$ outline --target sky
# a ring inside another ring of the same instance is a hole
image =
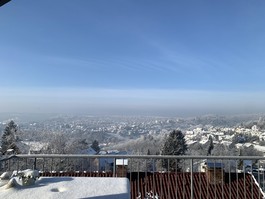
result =
[[[264,10],[265,2],[261,0],[251,1],[233,1],[225,0],[221,1],[203,0],[176,1],[144,0],[78,0],[74,1],[52,0],[41,1],[27,0],[12,0],[0,8],[0,112],[65,113],[153,115],[171,115],[228,114],[264,113],[265,86],[265,14]]]

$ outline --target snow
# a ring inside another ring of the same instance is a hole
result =
[[[12,174],[11,172],[5,172],[1,174],[0,179],[2,180],[6,180],[10,179],[10,178]]]
[[[0,198],[11,199],[26,199],[30,198],[47,199],[64,199],[69,198],[73,199],[78,198],[104,199],[130,199],[130,187],[129,180],[126,178],[97,177],[40,177],[34,185],[27,186],[23,186],[19,183],[19,179],[15,178],[17,182],[14,187],[8,188],[5,184],[0,182]]]
[[[203,144],[207,143],[208,139],[204,139],[202,140],[198,143]]]
[[[21,177],[23,176],[36,179],[37,178],[39,178],[39,171],[37,170],[27,169],[25,170],[16,172],[15,170],[13,173],[13,174]]]
[[[116,159],[116,165],[128,165],[128,159]]]
[[[260,151],[264,153],[265,151],[265,146],[255,145],[254,144],[254,148],[258,150],[259,151]]]

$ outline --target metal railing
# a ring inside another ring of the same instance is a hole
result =
[[[131,190],[131,198],[163,198],[168,199],[172,198],[189,199],[217,199],[221,198],[226,199],[242,198],[249,199],[264,198],[265,182],[265,157],[253,156],[172,156],[150,155],[84,155],[62,154],[21,154],[0,158],[0,174],[6,171],[22,170],[27,169],[35,169],[39,170],[42,176],[91,176],[114,177],[126,177],[130,180]]]

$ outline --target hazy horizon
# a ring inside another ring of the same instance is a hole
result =
[[[10,89],[0,94],[0,112],[36,113],[75,114],[118,115],[137,115],[160,116],[192,116],[210,114],[220,114],[227,115],[261,113],[265,113],[263,101],[265,96],[261,93],[255,92],[250,93],[238,92],[222,92],[171,90],[143,90],[139,89],[135,90],[93,89],[77,89],[63,88],[43,89],[30,89],[30,91],[18,89]]]

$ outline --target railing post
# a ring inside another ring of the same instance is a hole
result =
[[[17,173],[19,170],[19,158],[17,158]]]
[[[190,164],[190,168],[191,166],[190,171],[190,179],[191,177],[190,181],[191,179],[191,183],[190,187],[191,191],[190,196],[191,194],[191,199],[193,199],[193,159],[191,159]]]
[[[116,174],[116,158],[114,158],[113,169],[113,177],[117,177]]]
[[[10,163],[10,159],[8,159],[8,171],[12,170],[9,168],[11,168]]]
[[[43,158],[43,162],[42,167],[43,173],[45,170],[44,171],[45,166],[44,168],[45,162],[45,158]]]
[[[34,158],[33,170],[37,169],[36,168],[36,160],[38,159]]]

